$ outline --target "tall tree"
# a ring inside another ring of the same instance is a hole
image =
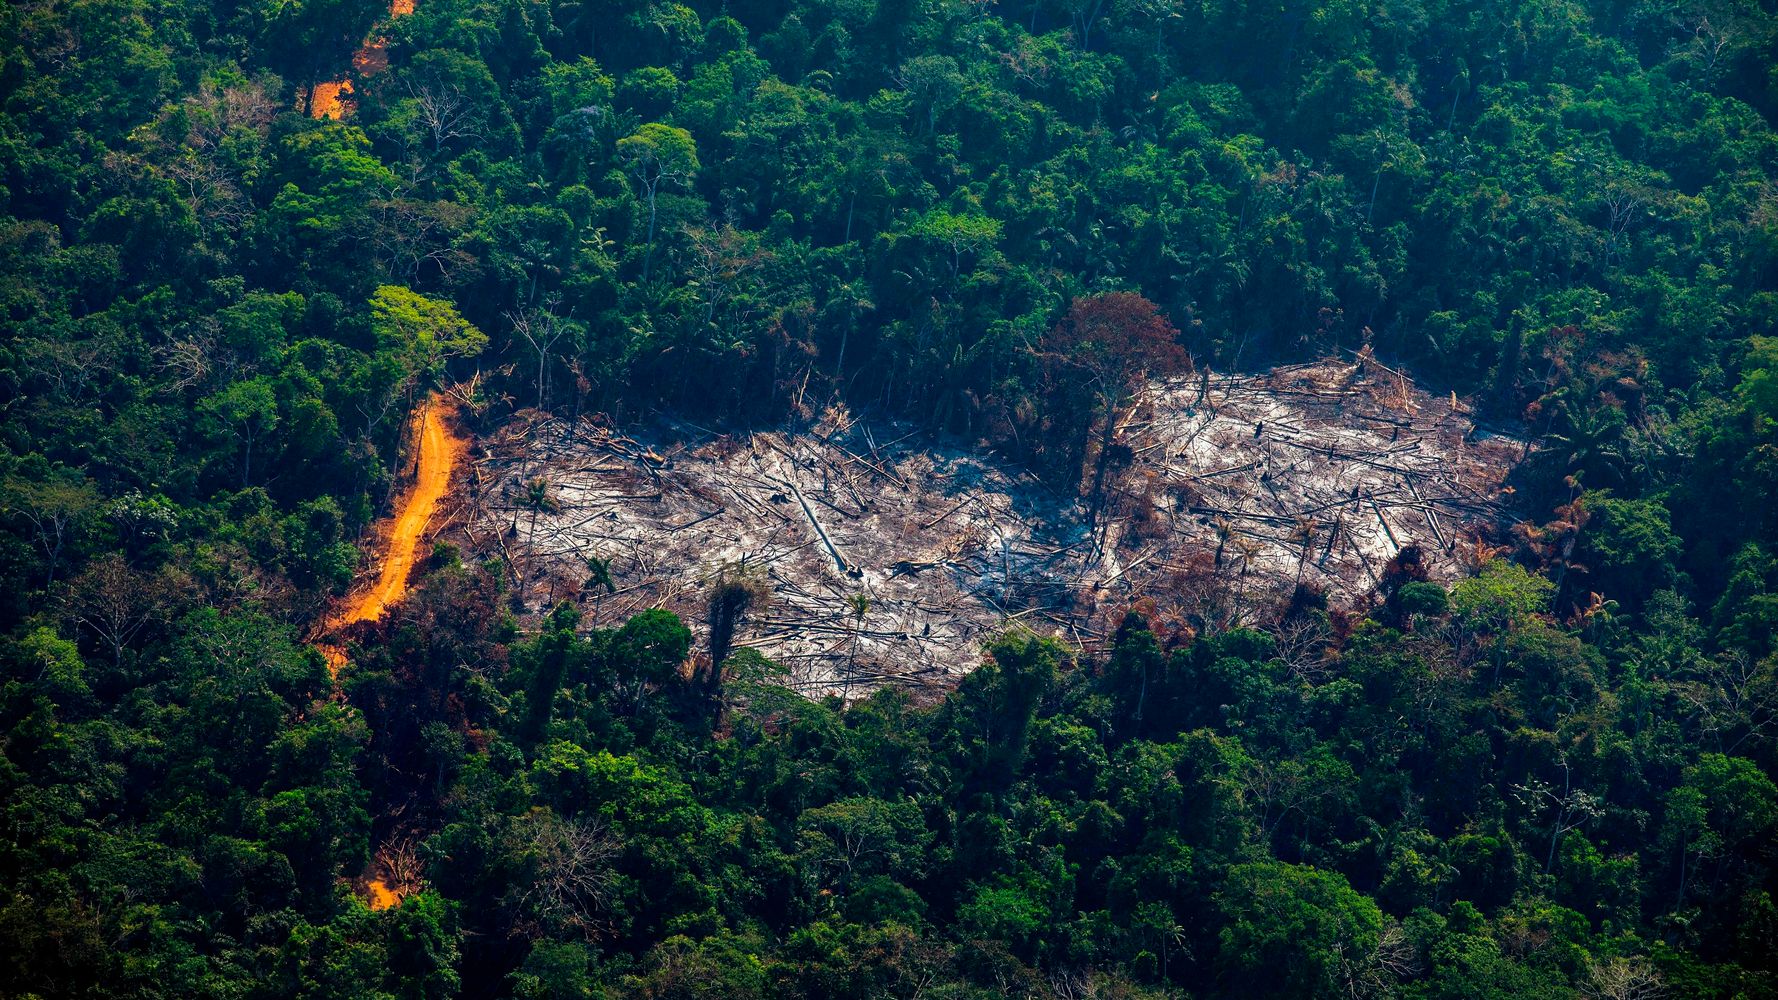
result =
[[[370,299],[372,329],[376,335],[380,352],[397,362],[399,375],[395,388],[410,406],[417,388],[438,378],[449,358],[478,356],[489,343],[487,335],[465,319],[450,302],[418,293],[402,286],[384,285],[377,289]]]
[[[642,187],[648,213],[646,245],[641,278],[645,283],[649,278],[658,216],[657,199],[661,186],[684,187],[690,185],[699,168],[696,142],[687,130],[651,121],[617,143],[618,152],[628,164],[632,175]]]
[[[1178,341],[1179,332],[1153,302],[1133,292],[1113,292],[1074,299],[1063,319],[1045,336],[1042,345],[1046,362],[1058,377],[1084,384],[1098,404],[1090,419],[1101,427],[1088,493],[1089,524],[1096,523],[1104,502],[1105,483],[1112,460],[1120,413],[1148,381],[1191,371],[1191,356]]]

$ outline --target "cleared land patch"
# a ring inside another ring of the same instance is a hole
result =
[[[712,580],[739,572],[764,584],[770,599],[754,607],[735,638],[786,666],[802,690],[856,695],[881,684],[942,685],[979,664],[981,640],[1012,622],[1089,648],[1105,640],[1122,610],[1143,599],[1187,628],[1240,621],[1287,597],[1301,582],[1326,591],[1337,606],[1363,602],[1398,551],[1415,545],[1434,580],[1458,577],[1479,540],[1500,530],[1503,481],[1525,446],[1479,429],[1461,401],[1420,392],[1401,374],[1366,358],[1294,366],[1259,375],[1205,374],[1151,387],[1123,421],[1118,439],[1130,458],[1114,475],[1104,513],[1091,528],[1083,504],[990,455],[892,423],[833,414],[805,431],[721,435],[685,423],[623,430],[544,417],[516,421],[486,443],[469,496],[468,536],[476,546],[502,554],[518,579],[519,598],[533,610],[574,598],[602,625],[649,607],[667,607],[698,629],[704,622]],[[610,586],[590,583],[589,559],[608,567]]]

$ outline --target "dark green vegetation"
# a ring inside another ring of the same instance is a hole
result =
[[[383,11],[366,0],[33,0],[0,7],[0,996],[328,997],[1045,996],[1760,997],[1778,991],[1778,752],[1778,340],[1778,153],[1771,0],[1381,0],[1368,4],[1051,0],[990,8],[957,0],[699,4],[434,0],[389,26],[391,68],[364,82],[350,123],[311,122],[293,111],[302,84],[336,76]],[[507,615],[501,573],[442,547],[405,611],[360,637],[341,700],[304,634],[356,565],[354,541],[389,491],[405,409],[440,377],[482,371],[473,408],[485,427],[521,405],[630,415],[655,405],[727,422],[795,418],[835,396],[990,440],[1067,485],[1089,477],[1095,415],[1125,392],[1040,351],[1075,299],[1121,289],[1157,303],[1197,359],[1242,367],[1370,344],[1546,440],[1518,489],[1528,524],[1482,575],[1445,592],[1398,565],[1368,617],[1331,617],[1307,594],[1247,630],[1199,635],[1130,617],[1109,657],[1076,664],[1048,643],[1014,636],[943,705],[917,709],[891,693],[847,709],[786,694],[756,656],[682,676],[691,635],[661,614],[588,635],[569,608],[524,631]],[[421,871],[429,890],[372,913],[349,888],[374,848]]]

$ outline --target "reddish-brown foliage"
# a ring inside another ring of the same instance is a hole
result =
[[[1119,400],[1129,395],[1144,377],[1162,377],[1191,371],[1191,356],[1178,342],[1178,331],[1153,302],[1133,292],[1113,292],[1074,299],[1068,312],[1044,340],[1044,350],[1063,365],[1082,367],[1096,384],[1095,391],[1103,397]]]

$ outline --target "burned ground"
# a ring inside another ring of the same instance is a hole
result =
[[[940,686],[979,664],[982,639],[1013,622],[1088,648],[1104,641],[1121,610],[1140,602],[1179,627],[1224,626],[1260,615],[1305,583],[1345,608],[1367,602],[1388,563],[1404,546],[1418,547],[1430,578],[1449,581],[1465,570],[1469,553],[1505,520],[1501,485],[1524,446],[1478,428],[1461,401],[1420,392],[1400,373],[1366,358],[1294,366],[1259,375],[1202,374],[1151,388],[1121,422],[1119,467],[1103,514],[1091,528],[1084,504],[987,453],[901,425],[832,413],[808,430],[721,435],[685,423],[618,429],[541,417],[515,422],[486,442],[470,491],[466,534],[476,547],[499,554],[513,570],[516,596],[532,611],[573,598],[600,624],[615,624],[647,606],[669,607],[697,628],[705,623],[713,580],[743,578],[762,594],[737,632],[735,646],[754,647],[788,668],[801,690],[855,695],[885,683]],[[609,586],[592,582],[589,559],[609,568]]]

